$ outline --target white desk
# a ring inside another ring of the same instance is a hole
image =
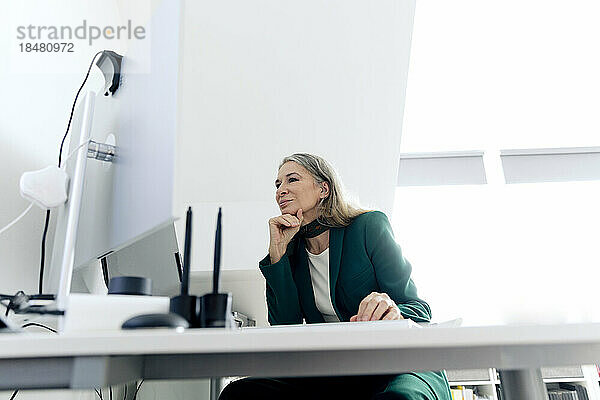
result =
[[[503,370],[534,370],[542,366],[592,364],[600,361],[600,324],[541,326],[510,326],[488,327],[400,329],[394,322],[309,326],[254,328],[232,331],[212,329],[178,332],[163,330],[52,335],[27,333],[0,335],[0,389],[27,388],[81,388],[102,387],[140,379],[174,379],[245,375],[260,376],[298,376],[397,373],[407,371],[493,367]],[[509,400],[523,395],[522,388],[504,386]],[[512,379],[512,372],[507,372],[507,379]]]

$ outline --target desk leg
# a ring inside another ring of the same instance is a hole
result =
[[[499,371],[503,393],[505,396],[505,400],[547,400],[548,398],[546,387],[543,381],[540,369],[528,369],[526,370],[503,370]]]
[[[218,400],[220,394],[222,389],[222,378],[220,377],[214,377],[210,379],[210,400]]]

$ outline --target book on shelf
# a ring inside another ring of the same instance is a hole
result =
[[[463,396],[463,400],[475,400],[473,389],[466,388],[462,388]]]
[[[475,397],[474,392],[472,388],[466,388],[463,386],[457,386],[457,388],[453,389],[451,389],[452,400],[476,400]]]
[[[561,389],[550,389],[549,391],[548,389],[548,394],[549,400],[579,400],[578,396],[576,391]]]
[[[496,392],[498,400],[504,400],[504,396],[501,385],[497,385],[496,388]]]
[[[589,400],[589,398],[586,387],[582,385],[578,384],[564,383],[560,383],[559,386],[562,389],[573,391],[577,393],[578,400]]]
[[[459,389],[451,389],[451,392],[452,400],[463,400],[462,391]]]

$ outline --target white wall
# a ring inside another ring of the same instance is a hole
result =
[[[223,206],[223,268],[256,268],[258,260],[265,255],[268,245],[267,219],[280,213],[274,201],[274,185],[278,164],[283,157],[295,152],[312,152],[323,156],[334,164],[349,190],[365,207],[380,209],[391,215],[396,181],[414,1],[317,0],[297,1],[246,0],[186,1],[184,10],[180,106],[179,164],[176,207],[181,216],[187,204],[195,208],[194,250],[192,268],[207,269],[212,267],[214,232],[217,206]]]
[[[74,96],[82,80],[93,53],[91,49],[89,51],[77,53],[64,60],[78,72],[72,73],[58,73],[46,74],[41,71],[33,73],[20,74],[11,69],[9,57],[0,57],[0,85],[3,94],[0,98],[0,158],[2,165],[0,183],[0,226],[4,226],[21,212],[29,204],[19,196],[18,180],[23,172],[42,168],[57,163],[59,144],[65,130]],[[0,293],[11,293],[21,289],[30,292],[37,291],[37,280],[39,268],[41,236],[44,222],[44,212],[35,206],[26,218],[0,237],[0,268],[2,275],[0,282]],[[7,54],[13,44],[12,37],[5,30],[0,36],[0,54]],[[1,13],[0,18],[0,26],[7,27],[10,13]],[[51,253],[52,240],[47,243],[47,253]]]

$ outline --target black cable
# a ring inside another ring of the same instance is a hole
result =
[[[33,296],[27,296],[24,292],[20,291],[16,295],[12,296],[8,296],[0,295],[0,305],[2,305],[6,308],[6,312],[5,316],[8,316],[9,311],[14,310],[15,313],[24,313],[31,312],[40,314],[43,313],[52,313],[58,315],[63,315],[65,312],[56,313],[55,310],[45,310],[45,306],[39,305],[26,306],[30,300],[38,300],[40,296],[35,295]],[[53,299],[53,296],[49,296],[52,298],[44,298],[44,300],[49,300]],[[3,303],[8,300],[7,304]]]
[[[33,305],[29,306],[30,300],[54,300],[55,296],[53,295],[26,295],[22,290],[11,296],[3,294],[0,294],[0,305],[3,305],[6,309],[5,316],[8,316],[11,310],[16,314],[20,314],[33,313],[43,315],[43,314],[58,315],[64,315],[64,311],[50,309],[46,309],[46,306],[40,305]],[[8,304],[2,303],[8,299]]]
[[[110,400],[112,400],[112,386],[109,386],[110,394],[110,398],[109,396]]]
[[[65,141],[69,131],[77,101],[80,94],[89,77],[90,72],[95,60],[104,51],[99,51],[93,57],[81,86],[77,92],[72,107],[67,127],[62,139],[59,151],[58,166],[60,169],[62,160],[62,153]],[[42,237],[40,269],[38,289],[40,294],[42,293],[43,285],[43,277],[45,266],[45,254],[46,240],[50,217],[50,210],[46,210],[44,229]]]
[[[24,314],[28,313],[58,315],[64,315],[64,311],[59,310],[47,309],[46,306],[40,305],[29,305],[30,301],[32,297],[27,295],[22,291],[18,291],[16,294],[10,297],[0,295],[0,301],[10,299],[9,303],[6,305],[6,311],[5,316],[7,316],[12,309],[15,314]],[[50,299],[54,296],[48,295],[35,295],[34,299]]]
[[[42,236],[41,253],[40,260],[40,268],[39,277],[38,292],[41,296],[43,289],[43,280],[45,265],[46,239],[49,225],[50,217],[50,208],[46,212],[45,219],[44,228]]]
[[[15,390],[12,394],[9,400],[13,400],[16,396],[19,391],[20,390]]]
[[[126,383],[124,386],[124,395],[123,400],[126,400],[127,396],[127,391],[128,387]]]
[[[6,307],[5,317],[7,317],[12,309],[13,305],[13,297],[10,297],[8,304],[0,303]],[[2,300],[7,300],[5,299],[4,299]]]
[[[106,257],[103,257],[99,260],[101,260],[101,264],[104,282],[107,289],[109,289],[109,283],[110,279],[109,274],[107,259]]]
[[[144,379],[142,379],[137,387],[133,397],[133,400],[136,400],[138,392],[140,389],[144,381]]]
[[[29,295],[30,300],[55,300],[55,296],[50,294],[35,294],[33,295]],[[12,299],[15,295],[12,295],[0,294],[0,300],[8,300]]]
[[[94,56],[90,64],[83,82],[80,87],[75,97],[68,122],[66,131],[62,139],[59,152],[58,165],[59,169],[61,166],[62,154],[63,146],[69,131],[77,101],[78,97],[86,82],[88,78],[92,67],[97,56],[103,53],[105,51],[98,51]]]
[[[177,270],[179,279],[180,284],[181,283],[183,279],[183,269],[181,260],[181,256],[179,252],[175,252],[174,255],[176,263]]]
[[[55,300],[55,296],[51,294],[38,294],[36,295],[31,295],[29,296],[31,300]]]
[[[9,302],[6,308],[5,316],[8,316],[10,311],[14,310],[18,307],[20,307],[23,303],[27,303],[29,301],[29,297],[22,291],[18,291],[15,295],[11,297]]]
[[[25,328],[27,327],[34,326],[44,328],[54,333],[59,333],[54,329],[39,323],[34,322],[30,322],[21,326],[21,328]]]

